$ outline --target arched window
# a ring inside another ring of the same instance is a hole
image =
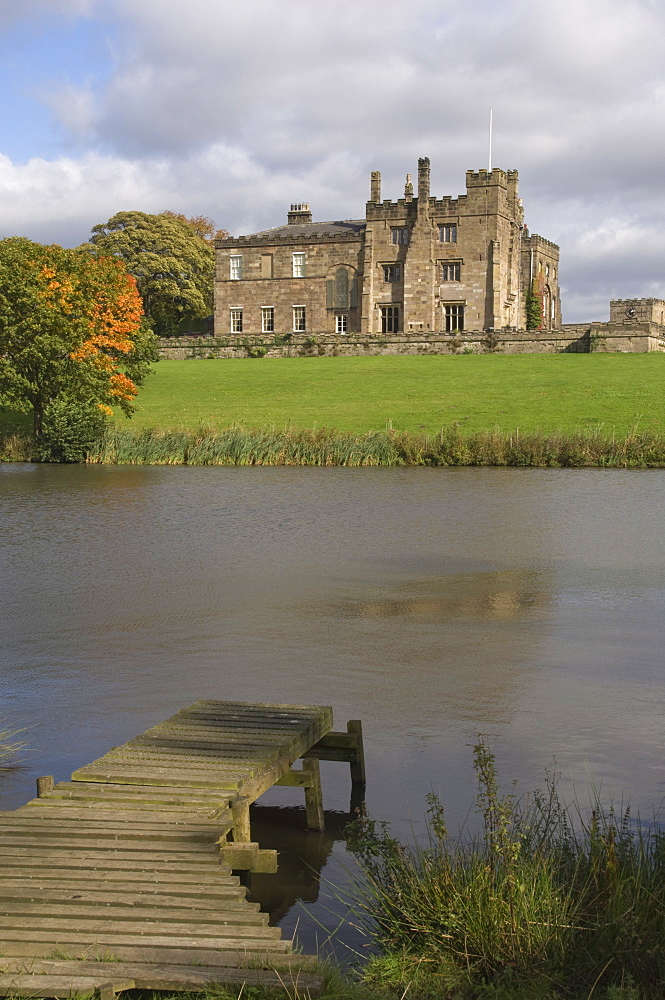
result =
[[[356,308],[358,295],[357,286],[357,278],[352,269],[344,266],[340,266],[330,272],[326,282],[326,305],[328,309],[342,310]]]

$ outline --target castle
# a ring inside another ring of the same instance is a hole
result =
[[[285,225],[251,235],[216,240],[215,335],[210,356],[229,357],[302,354],[453,353],[503,350],[507,353],[607,350],[640,351],[665,350],[665,303],[652,299],[612,301],[609,323],[562,324],[558,279],[559,247],[541,236],[529,234],[518,194],[518,174],[515,170],[467,171],[465,195],[437,198],[430,195],[430,161],[422,157],[418,162],[417,191],[407,175],[403,198],[382,201],[380,172],[372,172],[365,219],[314,223],[308,204],[292,204]],[[173,342],[164,356],[195,356],[207,344],[188,349]]]
[[[408,174],[403,197],[396,201],[382,200],[380,173],[371,174],[371,194],[364,220],[315,223],[308,205],[292,205],[286,225],[252,235],[222,240],[217,242],[216,325],[218,335],[225,327],[230,334],[297,333],[351,335],[476,332],[526,328],[527,296],[535,284],[541,289],[542,325],[546,330],[560,326],[557,246],[541,237],[529,235],[525,227],[516,171],[467,171],[465,196],[438,199],[430,195],[430,162],[425,157],[418,162],[417,195]]]

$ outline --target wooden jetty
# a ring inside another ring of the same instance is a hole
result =
[[[38,797],[14,811],[0,813],[0,996],[72,997],[95,993],[105,1000],[126,989],[201,990],[210,983],[284,985],[315,997],[323,986],[312,957],[296,954],[256,904],[250,903],[234,870],[277,871],[277,852],[261,849],[251,838],[249,805],[275,783],[303,787],[308,827],[323,829],[319,759],[345,760],[351,764],[352,781],[365,783],[360,722],[349,722],[346,732],[332,733],[332,709],[320,706],[276,705],[202,700],[75,772],[69,782],[56,783],[49,777],[37,779]],[[292,765],[303,757],[300,770]]]

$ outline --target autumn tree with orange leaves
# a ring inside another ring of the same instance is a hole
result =
[[[84,251],[37,244],[23,238],[14,237],[0,241],[0,400],[17,409],[32,413],[35,440],[45,439],[57,428],[83,427],[83,437],[97,434],[115,406],[129,416],[133,412],[136,394],[156,356],[154,337],[142,321],[142,305],[135,281],[127,272],[123,263],[110,257],[92,256]]]

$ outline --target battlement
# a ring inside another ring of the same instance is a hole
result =
[[[417,211],[417,199],[408,200],[407,198],[401,198],[395,201],[387,199],[377,203],[369,200],[366,205],[366,217],[368,221],[374,221],[386,219],[393,220],[398,219],[415,218]]]
[[[533,249],[535,250],[540,248],[558,253],[560,249],[558,245],[537,234],[532,234],[530,235],[522,235],[522,246],[526,249]]]
[[[517,177],[517,170],[512,170],[507,172],[499,168],[494,168],[489,172],[485,169],[474,171],[470,170],[466,172],[466,183],[467,189],[476,187],[497,186],[504,188],[508,188],[508,180],[514,181]]]
[[[261,246],[297,244],[348,242],[357,242],[362,241],[364,234],[361,229],[320,234],[298,233],[290,233],[282,231],[276,234],[266,233],[234,237],[229,237],[215,241],[215,247],[219,249]]]
[[[610,300],[610,323],[625,325],[629,325],[637,323],[654,323],[660,326],[665,325],[665,301],[654,298],[633,298],[629,299]]]
[[[451,196],[444,196],[440,199],[430,198],[430,210],[431,214],[440,215],[456,215],[466,206],[467,200],[467,195],[461,195],[454,198]]]
[[[393,201],[385,200],[378,204],[368,200],[366,206],[366,217],[368,221],[407,219],[415,218],[417,214],[418,198],[411,200],[407,197]],[[440,217],[457,216],[467,203],[467,195],[461,195],[456,198],[445,196],[441,198],[430,197],[427,201],[428,215]]]

